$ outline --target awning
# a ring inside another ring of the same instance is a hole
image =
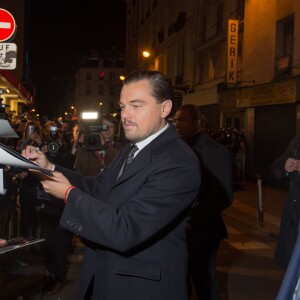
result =
[[[6,70],[0,70],[0,88],[5,89],[9,88],[10,90],[10,94],[17,96],[18,96],[29,104],[31,104],[34,102],[34,98],[32,94],[25,88],[15,76],[12,71]],[[10,95],[5,95],[8,96]]]

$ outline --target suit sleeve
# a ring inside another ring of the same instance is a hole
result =
[[[125,181],[124,193],[128,193],[131,197],[124,196],[121,188],[120,193],[111,191],[106,194],[110,199],[102,199],[103,195],[91,187],[83,191],[77,188],[71,190],[61,220],[61,226],[78,234],[88,240],[103,246],[122,252],[126,252],[145,243],[153,242],[169,232],[168,230],[184,220],[188,209],[194,201],[201,181],[198,161],[196,156],[191,152],[187,155],[179,155],[175,158],[170,159],[167,155],[161,157],[142,171],[135,174],[130,181],[135,194],[129,194],[130,186]]]
[[[293,178],[296,176],[298,176],[298,172],[292,172],[290,173],[285,171],[285,164],[288,158],[294,158],[299,159],[300,153],[300,149],[299,145],[300,141],[300,137],[295,137],[290,143],[286,149],[278,159],[272,163],[271,167],[271,171],[272,175],[276,177],[277,179],[288,178]]]

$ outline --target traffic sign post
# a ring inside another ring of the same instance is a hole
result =
[[[14,18],[11,13],[4,9],[0,8],[0,42],[2,42],[6,41],[12,37],[15,31],[16,27],[15,19]]]

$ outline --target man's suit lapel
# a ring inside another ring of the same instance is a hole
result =
[[[123,171],[121,175],[117,180],[117,183],[119,183],[123,181],[132,176],[147,166],[151,161],[151,148],[147,146],[139,152],[130,165],[124,170]]]
[[[150,164],[152,160],[152,157],[164,149],[167,145],[169,143],[178,137],[176,130],[174,126],[169,126],[171,127],[166,130],[139,152],[130,165],[126,170],[124,170],[120,177],[116,180],[115,184],[119,184],[135,174]],[[114,170],[113,172],[118,174],[125,160],[130,149],[130,145],[128,145],[126,150],[120,157],[118,161],[114,166],[115,169],[119,168],[119,170]],[[117,178],[116,176],[112,178]]]

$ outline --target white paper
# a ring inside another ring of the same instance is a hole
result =
[[[19,138],[18,134],[13,130],[8,121],[4,119],[0,119],[0,137],[5,138]]]
[[[6,189],[4,187],[4,182],[3,173],[3,169],[0,168],[0,195],[5,195],[6,191]]]
[[[50,176],[52,175],[52,172],[37,165],[32,162],[21,155],[21,154],[7,146],[1,143],[0,144],[0,165],[5,165],[18,167],[26,169],[31,169],[38,170],[47,175]]]

